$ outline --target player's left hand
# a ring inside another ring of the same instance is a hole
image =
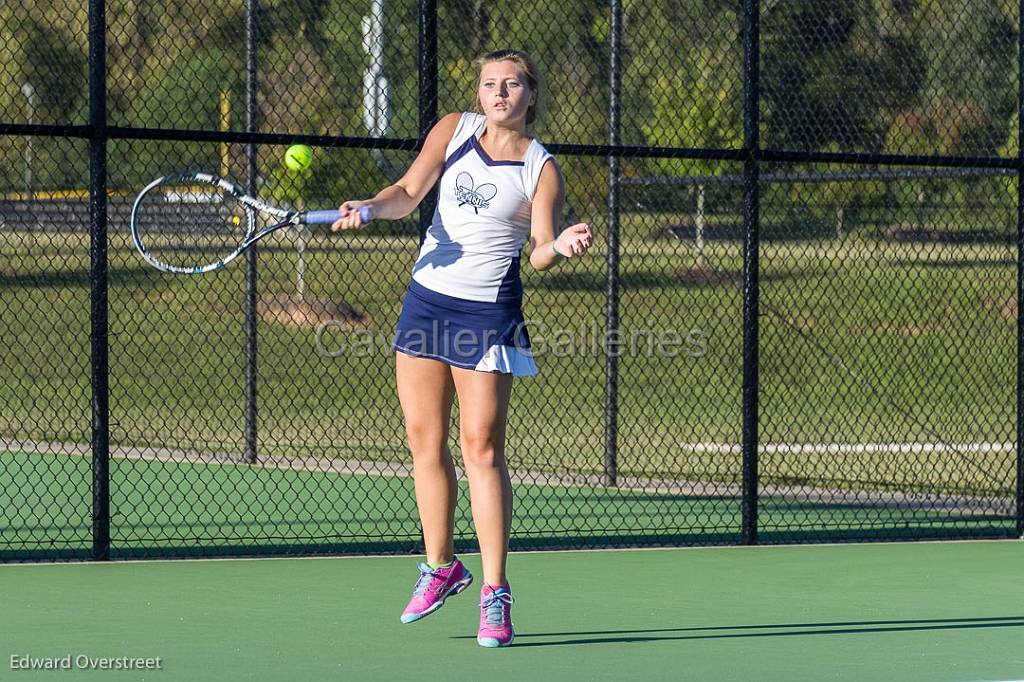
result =
[[[558,236],[555,242],[555,246],[558,252],[568,257],[573,257],[580,256],[588,250],[593,242],[593,233],[588,223],[578,223],[563,230]]]

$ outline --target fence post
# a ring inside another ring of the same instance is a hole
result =
[[[1018,50],[1018,112],[1017,195],[1017,329],[1016,422],[1016,536],[1024,539],[1024,319],[1024,248],[1024,0],[1019,1]]]
[[[419,113],[418,128],[420,140],[424,140],[437,120],[438,102],[438,75],[437,0],[418,0],[418,109]],[[437,199],[437,191],[436,187],[429,191],[420,205],[418,227],[420,247],[422,245],[432,221]],[[425,553],[425,541],[421,525],[419,542],[413,549],[414,553]]]
[[[419,137],[424,140],[437,120],[438,106],[438,71],[437,0],[419,0],[418,27],[418,85]],[[419,211],[419,235],[421,246],[431,224],[437,199],[437,191],[435,187],[427,195],[421,203]]]
[[[257,277],[258,247],[254,245],[245,252],[246,272],[245,317],[245,441],[244,460],[249,463],[257,463],[257,404],[258,358],[257,335]],[[257,95],[258,85],[257,60],[259,21],[259,0],[246,0],[246,131],[252,133],[259,130]],[[257,179],[257,143],[249,142],[246,147],[246,174],[247,192],[254,196],[258,194]]]
[[[759,329],[758,324],[759,302],[759,78],[759,0],[743,0],[744,102],[744,148],[747,152],[743,169],[744,186],[743,207],[744,236],[743,297],[742,476],[742,543],[755,545],[758,541],[758,403],[759,377]]]
[[[88,58],[89,80],[89,121],[91,132],[89,143],[90,183],[90,286],[91,441],[92,463],[92,560],[108,560],[110,547],[109,440],[108,295],[107,210],[107,144],[105,0],[89,0],[88,13],[89,37]]]
[[[620,218],[619,191],[620,159],[614,150],[608,157],[609,184],[608,191],[607,291],[605,357],[605,431],[604,486],[617,487],[618,383],[618,358],[620,350],[619,327],[619,238]],[[621,55],[623,10],[621,0],[611,0],[609,108],[609,145],[616,148],[620,143],[620,130]]]

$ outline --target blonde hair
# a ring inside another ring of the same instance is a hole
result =
[[[516,64],[525,77],[528,85],[534,96],[534,103],[529,106],[526,117],[526,123],[530,124],[535,120],[539,103],[541,79],[537,66],[530,55],[523,51],[511,49],[503,49],[485,53],[476,58],[473,63],[477,70],[477,91],[479,91],[480,81],[483,66],[490,63],[502,61],[510,61]],[[477,113],[482,113],[482,108],[477,95],[474,99],[472,110]]]

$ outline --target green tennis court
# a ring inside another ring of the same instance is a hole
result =
[[[4,608],[3,678],[62,679],[63,672],[10,670],[15,659],[54,657],[160,658],[160,670],[79,672],[84,675],[153,680],[372,680],[421,679],[426,675],[447,679],[558,680],[921,680],[927,682],[1024,679],[1024,583],[1024,549],[1019,542],[986,542],[611,551],[568,553],[513,553],[509,568],[518,601],[513,611],[518,636],[509,650],[483,650],[475,644],[477,585],[422,622],[403,626],[397,619],[415,575],[414,558],[392,557],[14,565],[0,567],[0,599]],[[463,557],[474,574],[480,569],[478,555]]]
[[[132,2],[33,0],[0,5],[0,578],[0,681],[75,676],[132,680],[551,680],[1024,682],[1024,19],[1024,0],[636,2],[584,0],[525,2],[334,0],[327,2]],[[447,424],[448,387],[404,371],[395,348],[409,317],[445,324],[430,331],[460,346],[458,326],[484,332],[480,352],[517,355],[487,332],[510,328],[502,310],[519,298],[539,372],[516,382],[511,405],[462,381]],[[234,253],[244,230],[276,224],[225,209],[234,200],[297,218],[215,274],[180,278],[147,264],[146,251],[186,271]],[[405,626],[398,619],[417,579],[421,601],[467,585],[461,565],[447,564],[449,535],[477,581],[438,613],[410,604]],[[318,209],[324,220],[349,201],[373,209],[360,230],[315,230],[297,217]],[[408,315],[412,281],[447,297],[449,308]],[[494,563],[500,528],[518,636],[507,649],[509,597]],[[484,547],[491,600],[478,604]],[[215,175],[234,184],[227,194],[202,185]],[[300,144],[306,163],[285,160]]]
[[[323,470],[311,465],[309,470],[238,464],[116,458],[111,463],[112,558],[206,556],[297,553],[411,551],[420,537],[412,478],[400,467],[386,475]],[[615,538],[630,544],[728,544],[741,542],[741,503],[735,486],[705,482],[691,490],[614,488],[569,484],[552,475],[546,484],[516,482],[515,522],[511,541],[512,549],[599,545]],[[760,504],[762,543],[878,538],[890,539],[939,537],[990,538],[1013,536],[1016,524],[1007,510],[990,505],[971,507],[967,497],[901,498],[881,495],[858,502],[815,501],[807,494],[779,488],[774,496],[765,492]],[[33,510],[7,526],[0,547],[0,559],[89,558],[91,550],[90,458],[74,455],[0,452],[0,480],[7,481],[5,496],[12,510]],[[461,480],[457,540],[473,542],[468,486]],[[295,496],[294,490],[317,490],[317,495]]]

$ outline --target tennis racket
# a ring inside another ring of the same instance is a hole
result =
[[[177,274],[203,274],[222,268],[264,237],[284,227],[312,224],[330,224],[342,217],[338,209],[307,211],[288,211],[272,206],[246,194],[240,187],[226,180],[207,173],[182,173],[159,177],[144,188],[134,202],[130,221],[132,238],[141,256],[151,265],[165,272]],[[359,209],[363,223],[368,223],[372,216],[368,206]]]

